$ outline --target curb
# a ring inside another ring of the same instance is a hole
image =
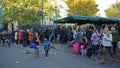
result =
[[[14,47],[15,47],[25,51],[25,54],[33,54],[35,53],[29,50],[24,48],[25,47],[19,46],[21,47],[15,46],[11,46]],[[61,51],[60,49],[54,46],[52,46],[50,47],[59,51]],[[71,53],[76,54],[73,52],[67,51],[63,50],[65,51],[62,51],[63,52]],[[120,62],[120,59],[116,58],[116,62]],[[100,55],[98,58],[101,59]],[[43,54],[45,53],[41,53],[39,54]],[[107,60],[109,60],[108,58]]]

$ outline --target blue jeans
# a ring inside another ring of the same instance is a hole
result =
[[[86,56],[86,49],[82,48],[82,50],[81,48],[82,56]]]
[[[2,40],[2,39],[1,37],[0,40],[0,44]]]
[[[56,39],[58,43],[60,40],[60,36],[61,35],[57,34],[57,38]]]
[[[11,39],[6,39],[6,41],[8,44],[9,47],[11,44]]]
[[[39,48],[35,48],[35,52],[39,52]]]
[[[98,49],[98,45],[93,45],[93,55],[97,56],[98,55],[98,51],[97,51]]]
[[[23,39],[22,43],[25,48],[27,45],[27,40],[25,39]]]
[[[45,57],[48,57],[48,51],[50,50],[45,50]]]
[[[49,41],[50,43],[52,39],[52,35],[50,35],[49,37]]]

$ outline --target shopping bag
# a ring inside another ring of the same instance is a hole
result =
[[[80,48],[83,49],[84,49],[84,45],[80,45]]]

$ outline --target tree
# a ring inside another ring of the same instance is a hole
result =
[[[97,6],[98,8],[98,6],[95,2],[94,0],[67,0],[66,2],[69,8],[68,13],[69,11],[69,15],[77,14],[87,16],[92,16],[96,15],[96,14],[98,10]]]
[[[120,18],[120,2],[119,2],[115,4],[112,4],[110,8],[106,9],[105,12],[107,16],[107,17],[112,18]]]
[[[36,15],[40,12],[41,12],[45,14],[47,19],[49,19],[52,14],[55,14],[51,11],[55,9],[51,3],[47,0],[44,0],[44,7],[43,5],[44,9],[42,12],[41,3],[42,3],[41,0],[1,0],[0,3],[3,7],[3,20],[9,23],[10,23],[16,20],[20,23],[25,23],[29,21],[30,22],[34,22],[40,19],[40,16]]]
[[[5,0],[4,4],[5,3],[3,6],[3,14],[4,20],[8,21],[6,22],[11,22],[16,20],[20,22],[21,23],[26,22],[24,21],[29,20],[33,21],[37,20],[36,13],[39,9],[38,6],[40,5],[36,4],[36,5],[34,4],[38,2],[36,1],[32,2],[32,0],[23,0],[25,1],[21,0]]]
[[[53,6],[49,6],[50,4],[54,2],[55,4],[57,0],[50,0],[49,2],[45,2],[44,8],[45,16],[47,19],[52,19],[52,15],[53,17],[55,13],[56,15],[56,12],[58,12],[57,15],[59,15],[59,11],[60,10],[56,9],[56,5],[54,4],[51,5]]]

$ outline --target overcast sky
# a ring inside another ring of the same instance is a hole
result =
[[[101,15],[99,16],[106,17],[106,15],[104,11],[112,5],[110,4],[115,4],[117,0],[95,0],[98,5],[99,11],[98,13]]]
[[[104,11],[105,11],[105,9],[109,8],[111,4],[115,4],[117,2],[115,1],[120,1],[120,0],[95,0],[98,5],[99,10],[98,15],[99,13],[101,17],[106,17],[106,15]],[[60,9],[60,13],[61,11],[60,15],[64,17],[65,16],[66,16],[65,8],[66,10],[67,8],[67,6],[65,2],[63,1],[65,0],[58,0],[58,5],[62,5],[63,7],[63,9]]]

